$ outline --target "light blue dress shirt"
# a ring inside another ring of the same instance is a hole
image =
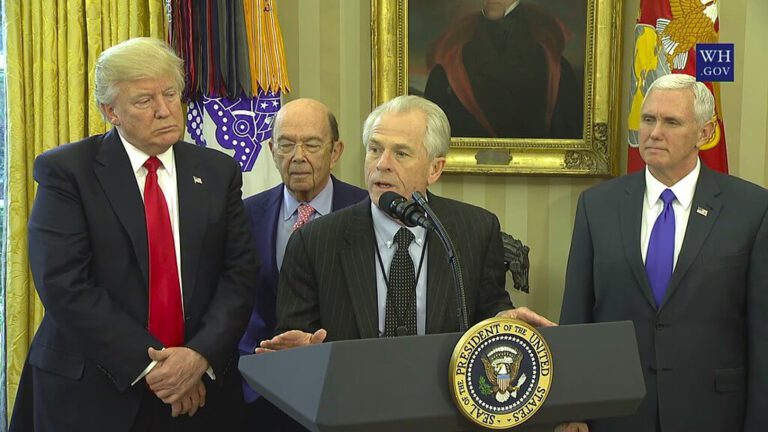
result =
[[[427,231],[421,227],[408,227],[415,237],[409,248],[409,253],[414,264],[414,268],[418,275],[416,290],[417,322],[417,334],[424,335],[426,331],[426,297],[428,265],[428,252],[426,246]],[[393,237],[402,226],[390,218],[374,204],[371,202],[371,209],[377,249],[387,276],[396,248]],[[378,324],[379,336],[384,335],[385,325],[385,316],[387,287],[382,267],[377,257],[375,265],[376,271],[378,311]],[[421,260],[421,269],[419,273],[420,262]]]
[[[293,231],[292,227],[296,222],[298,218],[298,214],[297,209],[302,202],[296,200],[287,188],[283,187],[283,202],[277,224],[276,249],[276,261],[278,270],[281,268],[287,243]],[[310,220],[329,214],[332,210],[333,186],[333,181],[329,179],[326,185],[320,193],[308,203],[316,210]]]

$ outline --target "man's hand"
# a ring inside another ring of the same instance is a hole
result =
[[[291,330],[276,336],[271,339],[262,341],[259,346],[255,350],[256,354],[291,348],[322,343],[327,336],[327,330],[321,329],[312,334],[297,330]]]
[[[208,361],[198,353],[191,349],[184,347],[175,347],[157,350],[151,347],[148,350],[149,357],[159,363],[144,377],[150,389],[165,403],[170,404],[181,402],[184,397],[189,396],[196,387],[202,376],[208,367]]]
[[[191,393],[182,397],[181,401],[172,404],[172,417],[176,417],[183,414],[187,414],[190,416],[194,416],[197,411],[205,405],[206,388],[202,380],[198,380],[197,385],[192,389]]]
[[[519,308],[510,309],[502,311],[497,314],[497,317],[502,317],[516,319],[526,322],[536,327],[544,327],[555,326],[556,324],[526,307],[517,307]]]
[[[588,432],[589,430],[588,425],[584,423],[578,422],[572,422],[568,423],[563,423],[557,426],[554,430],[554,432]]]

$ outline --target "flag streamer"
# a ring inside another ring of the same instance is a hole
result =
[[[261,143],[271,137],[272,122],[281,105],[281,94],[289,92],[290,88],[282,38],[274,0],[166,0],[166,13],[169,18],[169,43],[184,61],[186,78],[184,97],[188,103],[187,129],[194,141],[201,146],[208,146],[211,138],[215,138],[216,144],[240,163],[243,172],[251,171],[261,150]],[[215,125],[210,134],[206,134],[206,117]]]

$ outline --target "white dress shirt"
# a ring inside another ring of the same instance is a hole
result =
[[[665,189],[671,189],[676,197],[672,204],[675,215],[675,235],[673,269],[674,269],[681,249],[686,230],[696,186],[700,171],[700,161],[697,160],[696,166],[689,174],[672,186],[668,187],[655,178],[646,166],[645,177],[646,185],[643,203],[643,212],[641,224],[641,250],[643,262],[645,262],[651,233],[656,220],[663,210],[664,204],[660,196]]]
[[[168,207],[168,211],[171,221],[171,227],[173,233],[181,300],[183,297],[183,289],[181,273],[181,260],[179,227],[178,194],[173,146],[157,157],[163,165],[157,169],[158,184],[161,189]],[[143,165],[151,157],[130,143],[118,133],[128,156],[142,200],[144,199],[144,188],[148,171]],[[158,362],[153,360],[130,385],[134,385],[148,374]],[[211,367],[206,371],[210,378],[215,380],[215,375]],[[184,306],[182,300],[182,315]]]

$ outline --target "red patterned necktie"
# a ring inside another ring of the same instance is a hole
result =
[[[296,230],[308,222],[313,214],[317,211],[310,205],[305,203],[299,205],[297,210],[298,214],[298,218],[292,227],[292,230]]]
[[[158,158],[153,156],[148,159],[143,166],[148,170],[144,190],[144,199],[149,255],[149,309],[148,326],[150,333],[167,347],[181,346],[184,341],[184,325],[181,296],[173,233],[167,203],[158,183],[157,170],[161,164]]]

